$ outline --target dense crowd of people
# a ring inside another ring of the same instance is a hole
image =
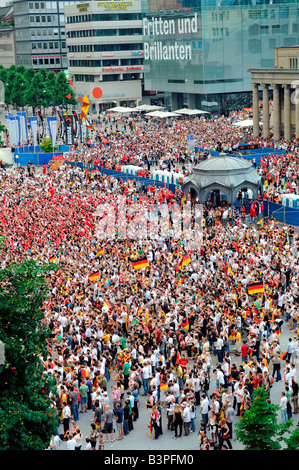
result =
[[[180,193],[167,198],[163,189],[141,187],[137,181],[122,180],[62,163],[53,171],[49,166],[41,171],[32,165],[0,170],[0,232],[5,237],[0,253],[1,268],[29,259],[41,263],[58,263],[59,269],[49,274],[50,294],[43,307],[45,319],[52,333],[48,346],[49,356],[44,362],[44,374],[52,374],[56,379],[58,400],[52,398],[64,430],[62,437],[55,431],[49,448],[59,448],[60,437],[65,438],[68,450],[101,449],[109,442],[123,439],[134,429],[134,422],[140,418],[139,405],[141,394],[147,398],[146,407],[150,412],[149,432],[152,439],[160,439],[165,427],[173,432],[174,439],[198,432],[200,450],[232,448],[233,419],[250,407],[253,392],[259,386],[265,386],[270,398],[273,379],[285,381],[281,405],[283,421],[298,411],[298,388],[296,374],[299,280],[298,250],[299,238],[292,227],[279,227],[273,218],[261,225],[247,226],[241,218],[234,224],[203,224],[198,243],[188,244],[191,227],[177,231],[172,228],[181,215]],[[108,143],[95,142],[93,147],[84,146],[79,153],[113,165],[126,156],[137,161],[157,157],[157,164],[166,157],[175,162],[191,158],[186,152],[183,134],[190,131],[191,121],[174,122],[163,128],[147,125],[139,133],[104,135]],[[297,181],[297,162],[295,151],[290,158],[281,158],[279,165],[270,159],[264,167],[269,185],[264,186],[265,194],[291,180]],[[195,121],[194,131],[205,136],[205,145],[222,134],[223,145],[232,145],[242,138],[241,131],[224,133],[229,120],[214,118]],[[290,328],[290,339],[286,357],[281,358],[280,333],[282,321]],[[91,413],[93,417],[90,436],[84,440],[80,428],[80,413]],[[188,199],[182,207],[201,212],[208,219],[209,203],[202,209]],[[250,286],[260,286],[257,292],[251,293]],[[165,202],[167,215],[159,211]],[[216,390],[210,388],[212,379],[216,381]],[[162,425],[163,409],[168,423]],[[271,180],[279,168],[283,173]],[[107,390],[112,387],[112,404]],[[127,209],[119,214],[121,203]],[[223,203],[221,214],[227,209]]]

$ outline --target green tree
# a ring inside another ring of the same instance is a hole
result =
[[[11,97],[15,79],[16,75],[17,75],[16,68],[15,66],[11,66],[8,70],[7,72],[5,86],[5,102],[7,105],[12,104]]]
[[[23,107],[25,104],[25,95],[24,95],[26,87],[26,83],[24,79],[24,77],[22,73],[17,72],[14,77],[14,79],[11,87],[10,96],[10,103],[14,105],[18,108]]]
[[[23,74],[26,85],[26,86],[30,86],[32,81],[34,78],[36,72],[35,72],[33,68],[26,68]]]
[[[56,394],[56,387],[53,378],[42,377],[43,369],[42,359],[47,359],[47,341],[50,331],[44,322],[42,306],[47,297],[48,291],[48,284],[47,277],[50,270],[58,268],[54,265],[46,266],[40,266],[32,260],[19,264],[14,264],[5,269],[0,270],[0,339],[5,345],[5,364],[0,366],[0,450],[44,450],[48,445],[52,434],[58,424],[56,412],[49,397],[49,390]]]
[[[33,107],[35,113],[35,108],[41,109],[48,106],[49,104],[47,93],[45,86],[44,76],[42,72],[37,72],[31,81],[31,84],[26,88],[24,92],[25,96],[24,100],[27,106]]]
[[[299,429],[297,426],[294,431],[291,434],[289,438],[284,438],[284,442],[286,443],[286,450],[298,450],[299,448]]]
[[[244,412],[240,422],[236,424],[236,439],[244,444],[244,450],[277,450],[281,449],[281,444],[284,440],[284,434],[290,432],[290,428],[292,424],[291,420],[284,424],[277,424],[277,413],[280,408],[279,405],[270,403],[268,399],[268,392],[265,391],[264,387],[259,387],[254,392],[250,408]]]
[[[45,87],[47,96],[48,103],[50,104],[54,104],[55,102],[56,82],[57,78],[54,71],[49,71],[46,77],[45,83]]]
[[[52,142],[50,137],[45,137],[40,145],[40,147],[44,152],[48,153],[53,152]],[[54,151],[57,150],[58,146],[56,144],[54,147]]]
[[[73,90],[69,84],[66,76],[64,72],[62,71],[58,73],[55,89],[55,105],[65,107],[69,105],[77,105],[77,101],[75,92]],[[68,95],[70,95],[70,98],[68,98]]]
[[[0,144],[4,143],[3,142],[2,139],[2,133],[5,133],[6,132],[6,128],[5,125],[3,125],[0,121]]]

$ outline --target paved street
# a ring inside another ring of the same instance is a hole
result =
[[[191,434],[187,437],[183,437],[173,440],[174,433],[167,430],[166,408],[163,408],[162,417],[162,423],[163,435],[157,440],[153,440],[154,434],[149,438],[149,423],[150,413],[145,406],[146,398],[140,396],[139,420],[134,425],[134,430],[120,442],[116,440],[112,443],[105,444],[105,450],[110,451],[141,451],[139,450],[154,451],[168,450],[177,451],[195,451],[199,449],[198,440],[198,433],[200,422],[200,415],[199,410],[197,407],[196,428],[196,432]],[[85,437],[89,435],[93,412],[91,410],[81,415],[78,424],[84,437],[82,448],[83,450],[85,443]],[[284,388],[284,384],[281,380],[280,382],[274,382],[271,392],[272,403],[279,404],[280,398],[280,393]],[[290,330],[285,321],[282,326],[281,339],[280,337],[282,351],[284,351],[288,341]],[[243,450],[242,443],[232,440],[233,450]],[[233,353],[231,355],[232,363],[240,364],[240,358]],[[210,393],[216,389],[215,381],[212,373],[211,380]],[[111,388],[114,383],[111,379],[108,383],[108,392],[111,398]],[[294,426],[296,426],[299,420],[299,415],[293,415]],[[212,365],[216,365],[216,359],[213,355],[213,360]],[[235,423],[238,422],[239,417],[235,417]],[[63,442],[61,448],[65,449],[65,443]],[[278,420],[280,423],[280,413],[278,413]],[[270,370],[272,373],[272,366],[270,362]],[[61,425],[60,431],[62,434],[63,430]],[[116,439],[117,432],[113,435]],[[298,375],[298,363],[296,366]],[[144,389],[141,389],[141,396]]]

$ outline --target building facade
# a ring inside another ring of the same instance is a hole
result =
[[[16,61],[17,65],[23,65],[27,67],[32,67],[37,70],[44,67],[48,70],[54,70],[58,72],[67,69],[67,53],[65,25],[64,9],[65,5],[76,3],[76,0],[63,1],[59,0],[51,1],[39,1],[13,0],[15,29],[16,51]]]
[[[164,91],[169,95],[169,106],[173,110],[186,106],[225,113],[230,109],[250,105],[252,96],[251,79],[248,68],[274,67],[274,48],[299,44],[299,14],[298,1],[268,0],[203,0],[199,2],[195,0],[142,0],[144,48],[144,77],[146,89]]]
[[[271,131],[275,141],[283,137],[286,141],[290,141],[292,136],[299,138],[299,72],[298,68],[299,62],[299,46],[294,46],[275,49],[275,66],[272,68],[256,69],[258,68],[249,69],[253,91],[253,133],[256,138],[261,132],[264,138],[269,138]],[[272,90],[273,96],[273,110],[270,118],[269,109],[269,91]],[[262,90],[262,108],[260,111],[259,102],[259,91]],[[262,117],[262,131],[259,125]]]
[[[15,36],[14,19],[13,8],[11,5],[6,7],[0,8],[0,63],[4,68],[8,68],[12,65],[16,65],[16,59]]]
[[[94,1],[70,5],[65,8],[66,36],[68,51],[68,69],[73,81],[75,92],[82,97],[86,94],[91,104],[93,112],[100,112],[115,106],[136,106],[142,97],[143,65],[142,22],[140,0],[133,0],[129,1]]]

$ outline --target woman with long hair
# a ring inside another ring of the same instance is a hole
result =
[[[160,414],[156,405],[155,404],[152,408],[151,415],[151,424],[153,428],[155,433],[154,440],[157,440],[160,434]]]
[[[182,416],[182,412],[181,408],[179,404],[175,404],[173,411],[173,423],[175,434],[174,439],[178,438],[176,437],[181,437],[182,433],[183,420]],[[177,432],[179,427],[179,436]]]

